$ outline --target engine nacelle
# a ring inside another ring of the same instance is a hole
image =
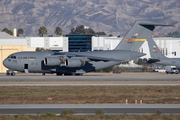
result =
[[[80,67],[84,64],[83,63],[80,59],[66,59],[66,67],[74,68],[76,67]]]
[[[46,57],[44,61],[44,64],[47,66],[58,66],[62,63],[61,62],[60,58],[56,57]]]

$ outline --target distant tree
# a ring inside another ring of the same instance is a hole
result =
[[[9,31],[7,30],[9,29],[5,28],[1,31],[4,32]]]
[[[97,72],[109,72],[113,71],[113,68],[114,66],[106,68],[99,70],[95,71]]]
[[[36,51],[42,51],[42,49],[38,47],[37,46]]]
[[[95,31],[93,29],[89,28],[88,31],[89,29],[89,34],[90,34],[94,35],[95,33]]]
[[[37,47],[36,50],[37,51],[51,51],[51,49],[46,49]]]
[[[47,34],[47,30],[45,26],[41,26],[43,27],[40,27],[39,31],[39,35],[42,36],[43,34]]]
[[[62,34],[62,29],[60,27],[56,27],[55,34],[61,36]]]
[[[75,29],[73,28],[72,28],[70,33],[68,34],[74,34],[75,33]]]
[[[95,34],[100,35],[106,35],[106,33],[104,32],[98,32]]]
[[[6,28],[5,28],[1,31],[4,32],[5,32],[10,35],[13,35],[12,31]]]
[[[72,28],[70,33],[68,34],[90,34],[95,35],[95,31],[92,29],[91,28],[85,29],[84,25],[81,25],[77,27],[75,28],[77,29],[73,28]]]
[[[114,35],[110,34],[109,37],[112,37]]]
[[[24,31],[21,27],[18,31],[17,35],[18,34],[19,37],[19,34],[24,34]]]
[[[141,59],[134,60],[135,65],[136,64],[141,65],[143,64],[143,59],[139,58]]]
[[[176,31],[172,33],[168,33],[167,37],[178,37],[179,38],[180,37],[180,33],[177,31]]]

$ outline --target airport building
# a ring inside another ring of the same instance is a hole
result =
[[[92,51],[92,35],[80,35],[82,34],[78,35],[70,34],[71,35],[66,35],[67,38],[68,36],[69,50],[67,51],[72,52],[83,52]]]
[[[68,46],[69,48],[68,41],[68,37],[64,37],[60,36],[61,37],[26,37],[27,45],[29,47],[34,47],[38,48],[37,47],[46,49],[57,50],[65,52],[68,52]]]
[[[26,40],[27,39],[23,38],[12,36],[4,32],[0,32],[0,73],[5,73],[7,69],[7,68],[3,66],[3,60],[11,54],[16,52],[27,51],[35,51],[35,47],[28,47],[26,41]]]
[[[102,36],[98,37],[93,36],[92,39],[92,51],[96,51],[109,50],[113,50],[119,43],[122,39],[123,38],[115,37],[100,37]]]

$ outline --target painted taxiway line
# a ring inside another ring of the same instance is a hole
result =
[[[0,84],[0,86],[179,86],[180,84]]]

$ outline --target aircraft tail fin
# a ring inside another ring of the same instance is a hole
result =
[[[166,58],[161,52],[154,40],[152,38],[148,38],[147,40],[149,48],[150,56],[151,54],[151,59],[155,59]]]
[[[155,26],[173,26],[171,25],[163,25],[158,23],[147,21],[139,20],[141,21],[136,21],[133,26],[130,30],[117,46],[114,50],[127,50],[138,51],[141,46],[144,42],[145,41],[149,38],[149,36],[155,28]]]

